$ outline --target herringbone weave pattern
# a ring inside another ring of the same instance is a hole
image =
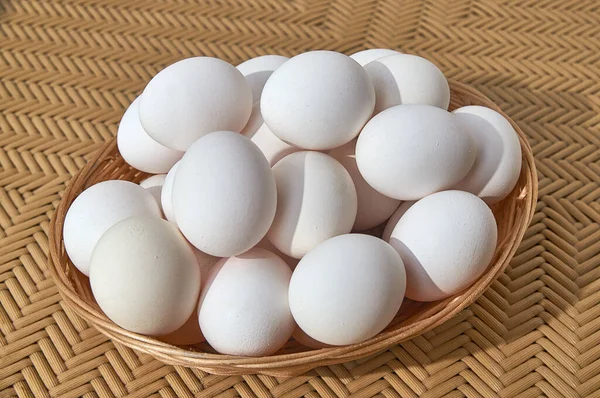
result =
[[[208,0],[1,0],[0,11],[0,397],[224,396],[296,397],[300,396],[469,397],[600,397],[600,93],[600,6],[596,0],[444,0],[440,1],[356,0]],[[425,56],[438,64],[447,76],[474,86],[500,105],[527,132],[536,156],[540,182],[540,200],[537,213],[521,247],[506,273],[472,306],[450,322],[418,338],[360,362],[321,368],[301,377],[284,379],[262,376],[224,377],[165,365],[109,341],[64,307],[46,268],[47,225],[67,181],[105,141],[115,134],[121,113],[157,70],[183,57],[203,54],[221,57],[233,63],[265,53],[293,54],[317,47],[351,52],[368,47],[388,47]]]

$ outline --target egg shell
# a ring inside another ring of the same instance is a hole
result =
[[[294,270],[299,261],[299,259],[294,258],[287,255],[278,250],[265,236],[255,247],[261,248],[269,251],[273,253],[279,257],[287,263],[291,270]]]
[[[157,142],[148,135],[142,126],[139,120],[139,104],[140,100],[138,96],[125,112],[119,124],[117,135],[117,144],[120,154],[127,163],[133,167],[139,170],[150,173],[165,173],[183,156],[183,152],[178,151],[167,147]]]
[[[199,298],[201,283],[201,273],[194,254],[184,238],[174,225],[165,220],[151,217],[133,217],[121,221],[113,226],[102,236],[93,252],[90,264],[90,285],[95,298],[102,311],[114,322],[124,329],[138,333],[152,335],[163,335],[174,331],[179,328],[188,320],[194,309]]]
[[[224,130],[241,131],[250,117],[252,106],[252,94],[250,86],[244,77],[235,67],[220,59],[209,57],[195,57],[179,61],[158,72],[147,85],[141,97],[139,112],[139,119],[146,132],[156,141],[166,146],[183,152],[200,137],[214,131]]]
[[[157,174],[159,175],[154,175],[147,178],[140,182],[140,186],[150,192],[157,202],[162,212],[161,195],[163,186],[166,178],[166,174]]]
[[[357,343],[373,337],[384,329],[392,320],[400,308],[404,296],[406,277],[401,258],[392,246],[380,239],[369,235],[357,234],[348,234],[332,238],[322,243],[305,255],[294,271],[290,282],[289,293],[290,308],[297,324],[307,335],[320,342],[333,345],[344,345]]]
[[[287,143],[305,149],[320,150],[331,149],[344,144],[356,137],[373,112],[375,101],[375,94],[372,83],[363,68],[356,62],[345,55],[330,51],[312,51],[295,56],[275,70],[264,86],[261,99],[261,112],[266,124],[275,135]]]
[[[257,103],[260,99],[264,85],[274,70],[275,70],[290,58],[278,55],[264,55],[247,60],[240,64],[236,67],[244,76],[248,82],[251,88],[253,99],[253,104]]]
[[[405,54],[398,54],[380,58],[365,65],[364,68],[371,78],[375,89],[376,101],[374,115],[393,106],[404,104],[422,104],[434,106],[447,110],[450,102],[450,90],[446,78],[436,65],[424,58],[415,55]]]
[[[407,281],[406,297],[418,301],[434,301],[443,299],[459,292],[471,285],[485,270],[492,260],[497,242],[497,226],[491,210],[480,198],[467,192],[450,190],[433,194],[418,201],[404,214],[392,231],[390,243],[399,253],[406,267]]]
[[[111,180],[98,183],[86,189],[73,201],[66,214],[63,227],[63,237],[66,252],[74,265],[85,275],[89,275],[89,264],[93,250],[101,236],[113,225],[126,218],[143,215],[151,217],[161,218],[160,209],[152,194],[137,184],[127,181]]]
[[[207,134],[193,144],[179,163],[174,179],[172,193],[172,206],[177,224],[184,235],[196,248],[208,254],[220,257],[234,256],[248,250],[257,244],[266,234],[275,214],[277,199],[275,181],[268,162],[255,144],[239,133],[224,131]]]
[[[388,56],[392,55],[401,54],[400,52],[390,49],[377,48],[373,49],[369,49],[360,51],[349,56],[357,62],[362,66],[364,66],[369,63],[378,59]]]
[[[162,187],[161,194],[161,206],[164,214],[167,220],[176,225],[177,224],[173,210],[172,201],[173,182],[179,163],[178,161],[169,171],[166,176]]]
[[[398,207],[400,201],[386,196],[373,189],[364,179],[360,173],[357,166],[355,154],[356,139],[348,143],[327,153],[341,163],[349,173],[354,183],[357,194],[357,214],[353,229],[355,231],[363,231],[379,225],[388,219]]]
[[[477,149],[477,153],[474,164],[467,176],[453,188],[470,192],[480,197],[488,203],[495,203],[505,198],[514,188],[519,178],[522,164],[522,155],[518,135],[508,120],[499,113],[491,109],[480,106],[468,106],[457,109],[453,112],[463,127],[474,139]]]
[[[386,196],[400,200],[416,200],[432,193],[450,188],[464,178],[473,164],[477,152],[472,136],[462,130],[462,126],[454,115],[442,109],[427,105],[400,105],[388,109],[371,119],[359,136],[356,148],[356,160],[361,174],[368,184]]]
[[[356,190],[349,174],[341,164],[330,156],[319,152],[302,151],[286,156],[273,167],[277,188],[277,209],[275,218],[267,236],[277,249],[289,256],[299,259],[320,243],[332,237],[350,232],[355,221],[357,210],[357,199]]]
[[[302,150],[283,141],[273,134],[269,128],[264,122],[260,112],[260,103],[256,103],[253,108],[253,111],[249,121],[241,133],[255,143],[264,155],[271,166],[287,155]]]
[[[383,240],[389,243],[392,232],[398,222],[404,214],[416,201],[404,201],[400,205],[388,220],[385,227],[381,237]]]
[[[287,293],[291,275],[291,271],[285,262],[274,254],[264,249],[254,248],[241,255],[221,260],[212,270],[200,300],[199,323],[207,342],[218,352],[232,355],[263,356],[272,354],[281,348],[291,336],[295,326],[288,304]]]
[[[302,345],[310,348],[317,349],[332,347],[332,346],[318,341],[314,339],[308,335],[300,328],[297,326],[292,335],[292,338]]]
[[[168,334],[157,337],[159,340],[169,344],[181,346],[198,344],[204,342],[205,340],[199,325],[197,306],[186,322],[176,330]]]

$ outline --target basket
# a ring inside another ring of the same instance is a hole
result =
[[[296,376],[316,367],[355,360],[384,350],[389,347],[417,336],[447,321],[476,300],[504,270],[515,253],[535,212],[538,189],[536,171],[532,150],[520,128],[497,107],[492,101],[476,90],[460,83],[450,81],[451,95],[450,109],[468,105],[482,105],[498,111],[508,119],[518,133],[523,155],[522,169],[518,183],[509,196],[492,207],[498,226],[498,245],[492,261],[485,273],[469,288],[447,299],[429,303],[420,303],[405,299],[401,309],[396,317],[386,329],[375,337],[360,343],[347,346],[317,349],[307,349],[291,339],[276,355],[264,357],[241,357],[219,354],[205,344],[188,347],[178,347],[122,329],[107,318],[93,299],[88,279],[71,264],[64,249],[62,230],[67,209],[82,190],[98,182],[111,179],[122,179],[138,182],[147,175],[128,166],[118,153],[116,139],[110,142],[75,176],[66,190],[51,220],[49,238],[49,268],[66,305],[73,311],[114,341],[150,355],[168,364],[197,368],[213,374],[234,375],[255,373],[276,376]]]

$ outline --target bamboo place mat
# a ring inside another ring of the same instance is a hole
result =
[[[597,0],[487,0],[407,1],[363,0],[214,0],[195,3],[191,0],[0,0],[0,397],[150,396],[371,397],[463,397],[600,397],[600,41],[600,5]],[[516,257],[504,275],[473,305],[451,321],[422,336],[361,361],[317,369],[301,377],[217,376],[186,368],[169,366],[113,343],[66,309],[47,270],[48,224],[67,182],[95,151],[114,134],[123,111],[159,69],[181,58],[200,55],[217,56],[234,63],[262,54],[291,55],[311,49],[331,49],[349,53],[368,47],[388,47],[430,58],[449,77],[474,86],[500,105],[526,131],[536,156],[540,185],[538,211]]]

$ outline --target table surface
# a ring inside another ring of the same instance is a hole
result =
[[[199,2],[188,0],[2,0],[0,7],[0,397],[216,396],[307,397],[323,396],[448,397],[600,397],[600,38],[600,4],[595,0],[451,0],[439,1],[355,0],[215,0]],[[369,47],[387,47],[429,58],[449,77],[474,86],[500,105],[525,131],[535,152],[540,184],[538,211],[511,266],[475,304],[441,327],[380,354],[355,362],[317,369],[304,376],[286,379],[261,376],[224,377],[186,368],[168,366],[108,340],[65,307],[47,270],[48,224],[67,182],[100,146],[114,135],[123,111],[159,69],[181,58],[200,55],[218,56],[235,64],[261,54],[291,55],[310,49],[330,49],[349,53]]]

